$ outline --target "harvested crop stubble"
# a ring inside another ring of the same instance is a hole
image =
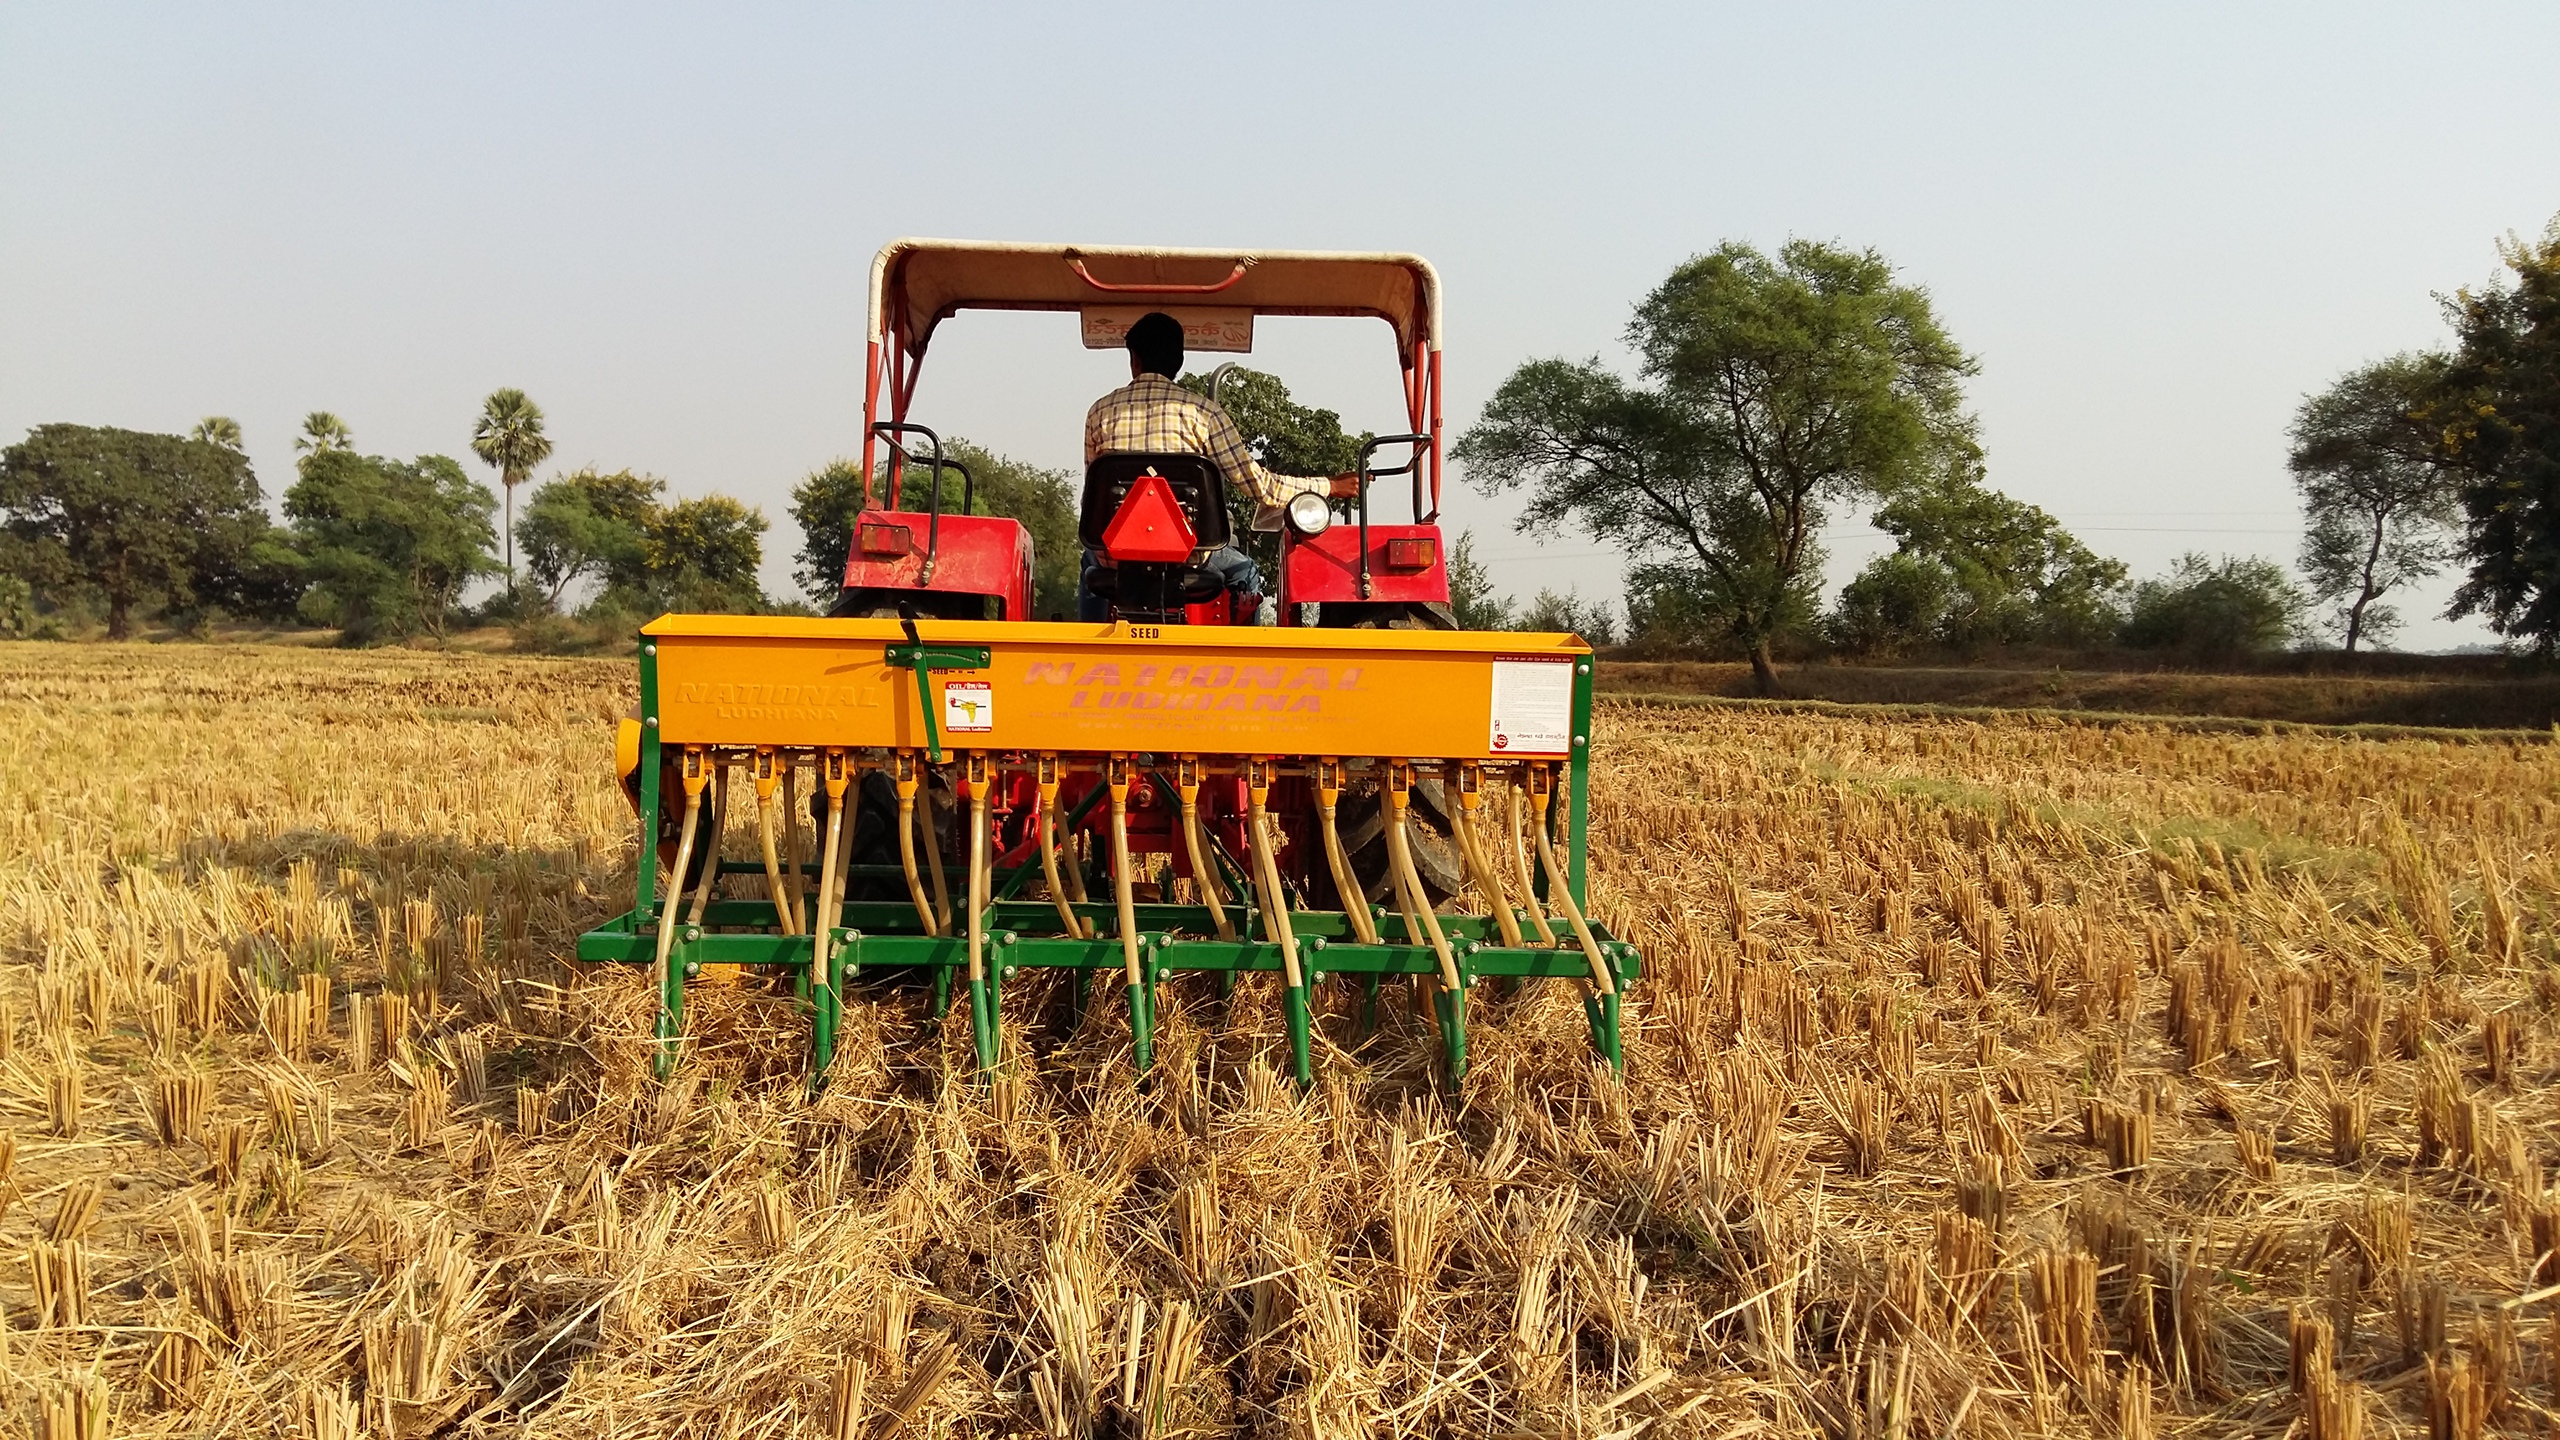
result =
[[[1017,1079],[969,1084],[962,1017],[924,1036],[916,994],[859,992],[827,1099],[805,1100],[800,1020],[756,985],[697,989],[690,1062],[672,1085],[647,1079],[642,977],[564,966],[573,938],[629,893],[633,829],[602,758],[632,682],[627,665],[404,653],[0,646],[0,1092],[0,1279],[8,1424],[46,1433],[1052,1435],[1181,1433],[1839,1435],[2530,1432],[2555,1420],[2560,1200],[2552,1195],[2560,749],[1604,707],[1593,794],[1595,908],[1645,950],[1622,1083],[1591,1066],[1573,990],[1481,991],[1475,1069],[1454,1101],[1430,1093],[1428,1021],[1398,1011],[1365,1048],[1334,1014],[1318,1088],[1302,1100],[1276,1074],[1281,1024],[1270,990],[1172,992],[1153,1087],[1131,1083],[1124,1033],[1101,1013],[1072,1037],[1042,984],[1009,988],[1008,1032],[1029,1037]]]

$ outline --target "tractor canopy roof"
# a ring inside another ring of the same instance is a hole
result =
[[[1386,320],[1395,330],[1400,358],[1409,369],[1440,346],[1439,286],[1431,264],[1416,255],[1379,252],[1260,251],[910,239],[893,240],[876,256],[871,275],[870,340],[920,360],[936,324],[962,309],[1081,311],[1088,347],[1115,347],[1133,314],[1162,309],[1182,319],[1196,349],[1249,350],[1251,316],[1370,316]]]

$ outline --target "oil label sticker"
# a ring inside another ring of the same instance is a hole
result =
[[[993,709],[991,684],[980,681],[945,681],[943,687],[943,730],[953,733],[986,733],[993,729]]]
[[[1490,749],[1499,754],[1559,755],[1569,751],[1573,690],[1573,662],[1569,660],[1495,660],[1492,665]]]

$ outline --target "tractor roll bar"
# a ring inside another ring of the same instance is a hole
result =
[[[1213,294],[1223,292],[1238,283],[1256,262],[1256,257],[1247,256],[1236,261],[1230,274],[1224,280],[1203,284],[1157,283],[1123,284],[1106,282],[1095,277],[1088,269],[1082,256],[1069,252],[1067,257],[1069,265],[1077,276],[1094,289],[1111,293],[1179,294]]]
[[[1431,443],[1431,435],[1417,434],[1372,437],[1361,446],[1358,463],[1359,482],[1356,507],[1359,557],[1359,593],[1364,601],[1371,597],[1373,588],[1369,540],[1369,490],[1372,479],[1404,474],[1413,475],[1413,504],[1416,524],[1432,523],[1437,517],[1436,499],[1427,515],[1424,508],[1422,458]],[[1402,465],[1382,470],[1372,469],[1372,457],[1380,447],[1401,443],[1415,446]]]
[[[927,426],[901,421],[883,421],[873,424],[872,431],[889,439],[892,457],[888,499],[889,508],[896,509],[902,497],[903,462],[927,463],[931,465],[928,540],[927,552],[919,573],[918,585],[929,587],[938,561],[938,534],[942,508],[941,474],[946,468],[958,471],[964,479],[963,514],[974,513],[974,479],[966,464],[955,458],[946,459],[939,436]],[[902,431],[922,434],[933,449],[929,462],[908,452],[898,436]]]

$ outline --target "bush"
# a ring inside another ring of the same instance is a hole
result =
[[[1542,589],[1511,627],[1517,631],[1546,633],[1559,632],[1575,634],[1594,646],[1608,646],[1617,643],[1617,624],[1606,600],[1587,600],[1575,592],[1560,593],[1552,589]]]
[[[2202,658],[2227,658],[2283,648],[2296,634],[2308,602],[2277,563],[2258,557],[2224,557],[2217,562],[2192,552],[2180,558],[2168,576],[2141,582],[2135,589],[2122,636],[2123,644],[2138,649],[2179,651]]]
[[[1828,640],[1839,649],[1852,654],[1890,656],[1938,639],[1957,596],[1957,582],[1944,565],[1931,558],[1898,551],[1878,557],[1844,587],[1836,607],[1824,624]]]
[[[23,577],[0,572],[0,638],[27,638],[35,629],[35,618],[32,587]]]

